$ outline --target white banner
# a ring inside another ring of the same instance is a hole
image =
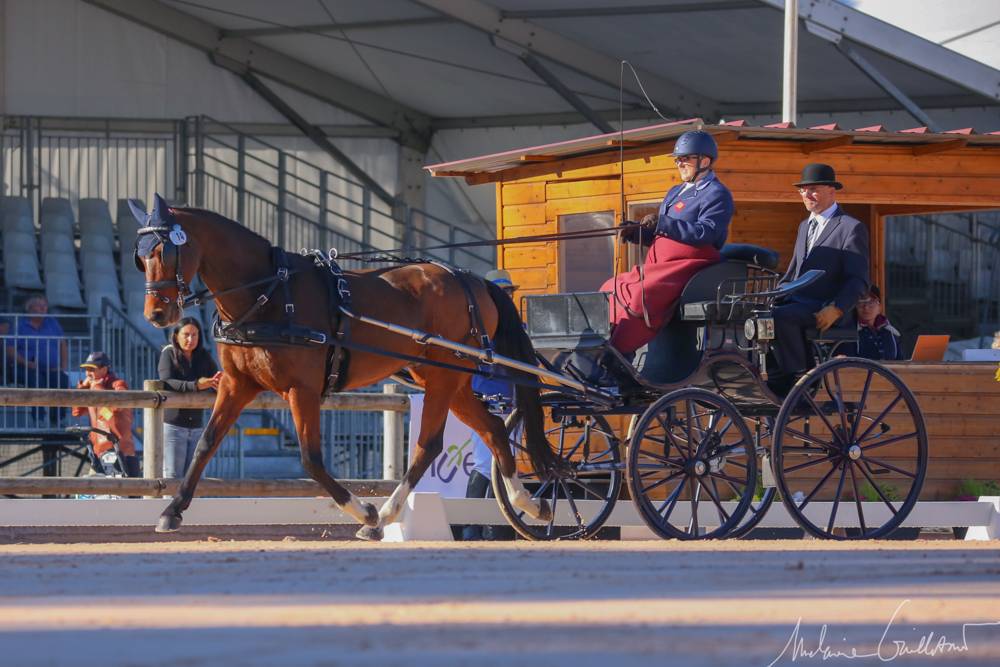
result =
[[[473,468],[474,431],[449,413],[444,434],[443,450],[426,472],[414,490],[420,492],[438,492],[444,497],[464,498],[469,478]],[[409,451],[411,465],[417,448],[416,443],[420,428],[424,394],[412,394],[410,400]]]

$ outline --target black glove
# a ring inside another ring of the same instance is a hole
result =
[[[651,245],[655,237],[655,227],[657,220],[657,215],[651,214],[644,217],[641,222],[625,221],[619,232],[619,237],[622,241],[646,245]]]

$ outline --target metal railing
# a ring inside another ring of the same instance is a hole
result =
[[[73,131],[52,128],[49,118],[27,116],[8,117],[0,141],[0,194],[30,197],[37,213],[45,197],[66,197],[75,205],[82,198],[102,198],[112,204],[121,198],[137,197],[145,200],[156,191],[176,203],[203,207],[239,221],[269,240],[289,250],[336,247],[341,252],[409,246],[425,246],[486,239],[474,231],[473,221],[456,222],[445,220],[418,209],[383,202],[361,183],[302,158],[294,151],[205,116],[166,121],[147,121],[145,130],[113,131],[112,126],[128,124],[122,119],[61,119],[64,124],[89,128]],[[492,247],[428,253],[433,257],[482,273],[496,266]]]
[[[92,350],[92,322],[86,315],[46,315],[41,323],[26,313],[0,313],[0,345],[3,351],[4,366],[0,372],[0,386],[48,389],[63,389],[76,386],[77,380],[82,376],[79,365]],[[0,408],[0,430],[12,431],[60,430],[70,423],[69,410],[60,408],[5,406]],[[52,322],[58,323],[65,331],[61,334],[52,333]]]
[[[39,211],[42,199],[49,197],[69,198],[75,208],[80,198],[102,198],[112,203],[121,198],[137,197],[145,199],[153,191],[173,196],[177,193],[178,158],[176,137],[179,131],[146,133],[68,132],[43,128],[42,118],[26,116],[12,119],[15,127],[4,132],[0,140],[3,155],[0,161],[0,180],[3,186],[3,194],[30,197],[35,211]],[[172,124],[179,129],[179,121]]]
[[[194,117],[185,120],[187,199],[195,204],[236,219],[271,242],[291,250],[335,247],[342,253],[399,247],[422,247],[489,239],[471,231],[471,225],[458,225],[420,210],[388,205],[362,184],[331,170],[324,169],[258,137],[247,135],[224,123],[207,117]],[[427,252],[432,257],[483,273],[496,265],[494,248],[471,248]]]

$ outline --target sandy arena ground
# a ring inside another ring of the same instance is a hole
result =
[[[815,541],[692,543],[662,542],[379,544],[348,542],[205,541],[142,544],[18,545],[0,547],[0,665],[221,667],[232,665],[510,666],[524,664],[616,667],[631,665],[726,665],[757,666],[803,664],[1000,665],[1000,544],[937,541],[842,544]]]

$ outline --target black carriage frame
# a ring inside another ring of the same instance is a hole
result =
[[[551,391],[544,398],[552,423],[553,449],[565,460],[564,473],[542,479],[522,462],[518,472],[536,497],[546,498],[555,511],[547,523],[532,520],[510,503],[503,483],[493,483],[503,513],[521,535],[530,539],[588,538],[597,536],[613,510],[626,473],[630,496],[647,527],[663,538],[704,539],[745,536],[761,522],[778,495],[797,526],[814,536],[835,539],[867,539],[887,536],[902,524],[917,501],[927,468],[927,438],[921,411],[914,395],[894,372],[874,360],[829,356],[839,344],[856,338],[856,326],[809,335],[817,350],[817,364],[783,397],[768,386],[768,351],[774,339],[773,307],[823,276],[816,270],[780,285],[773,251],[746,245],[724,247],[724,261],[700,271],[685,287],[675,313],[635,366],[608,344],[608,295],[600,293],[555,294],[523,297],[529,335],[548,371],[586,383],[598,363],[611,364],[622,381],[616,401],[597,403],[578,391]],[[625,448],[605,419],[613,415],[632,416]],[[896,393],[885,407],[869,414],[873,383]],[[844,389],[840,375],[852,372],[864,374],[864,386],[855,398]],[[881,459],[870,452],[894,444],[903,447],[905,464]],[[893,473],[903,480],[903,493],[889,491],[876,477]],[[798,480],[793,473],[829,467],[816,483]],[[831,501],[817,501],[817,495],[834,478],[837,488]],[[509,417],[512,447],[521,449],[514,414]],[[579,500],[598,500],[596,512],[583,512]],[[865,512],[865,495],[879,504]],[[560,500],[569,519],[561,522],[558,510]],[[708,506],[707,522],[699,517],[699,506]],[[665,486],[662,501],[650,492]],[[606,443],[596,448],[591,441],[595,436]],[[816,423],[827,435],[815,435]]]

